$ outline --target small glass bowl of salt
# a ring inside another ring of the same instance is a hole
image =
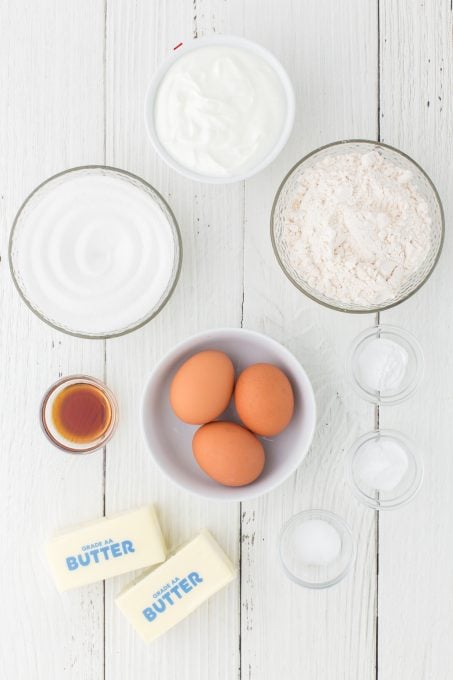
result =
[[[379,325],[367,329],[358,335],[351,344],[346,359],[346,372],[351,383],[361,397],[375,404],[395,404],[400,403],[410,397],[414,392],[422,379],[424,371],[424,359],[421,347],[416,338],[409,332],[399,327],[388,325]]]
[[[371,508],[379,510],[389,510],[398,508],[412,500],[419,490],[422,484],[424,471],[422,458],[416,446],[411,440],[401,433],[393,430],[381,430],[367,433],[358,439],[349,450],[346,461],[346,473],[348,481],[354,494],[359,501]]]
[[[299,585],[314,589],[323,589],[335,585],[346,576],[354,562],[355,556],[355,545],[350,528],[342,518],[329,511],[313,509],[300,512],[289,519],[281,530],[279,542],[279,553],[284,572],[293,581]]]

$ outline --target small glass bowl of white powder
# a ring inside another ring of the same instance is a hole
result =
[[[313,509],[300,512],[288,520],[281,530],[279,542],[279,552],[281,563],[286,574],[290,579],[299,585],[314,589],[322,589],[335,585],[345,577],[354,563],[355,555],[355,545],[351,530],[345,521],[334,513],[324,510]]]
[[[359,438],[352,446],[348,453],[346,461],[346,472],[348,481],[354,494],[359,501],[371,508],[379,510],[389,510],[398,508],[412,500],[420,489],[423,479],[424,468],[422,459],[416,445],[407,437],[399,432],[391,430],[381,430],[368,433]]]
[[[354,338],[349,348],[346,359],[346,373],[352,385],[360,396],[370,402],[377,404],[395,404],[400,403],[410,397],[416,390],[423,376],[424,370],[424,360],[422,348],[415,337],[404,329],[389,325],[378,325],[367,329]]]
[[[330,144],[311,153],[294,166],[282,182],[275,198],[271,218],[271,236],[276,257],[285,274],[298,289],[317,302],[339,311],[361,313],[383,310],[405,301],[424,284],[438,261],[444,239],[444,214],[437,190],[424,170],[405,154],[385,144],[363,140],[353,140]]]

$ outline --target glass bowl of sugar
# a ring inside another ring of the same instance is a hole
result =
[[[308,154],[289,171],[278,189],[271,212],[271,238],[276,259],[289,280],[303,293],[324,306],[340,311],[354,313],[376,312],[395,306],[410,297],[425,283],[437,264],[442,248],[445,230],[443,209],[437,190],[426,172],[411,158],[394,147],[370,140],[345,140],[322,147]]]
[[[355,337],[350,346],[346,358],[346,373],[350,382],[361,397],[370,402],[377,404],[395,404],[400,403],[408,398],[414,393],[421,381],[424,373],[424,358],[422,349],[416,338],[406,330],[395,326],[379,324],[367,329]]]
[[[322,589],[330,587],[340,582],[347,574],[353,565],[355,557],[355,545],[351,530],[343,519],[330,511],[315,509],[303,511],[290,518],[282,528],[279,541],[279,554],[283,570],[290,579],[299,585],[314,589]]]
[[[182,245],[179,227],[171,209],[162,196],[143,179],[124,170],[106,166],[84,166],[66,170],[47,179],[28,196],[16,215],[10,235],[9,248],[10,271],[19,294],[31,311],[50,326],[68,334],[88,339],[104,339],[120,336],[142,327],[162,310],[172,295],[178,281],[182,258]]]
[[[371,508],[379,510],[389,510],[398,508],[412,500],[418,492],[422,484],[424,470],[422,458],[415,444],[407,437],[399,432],[391,430],[381,430],[367,433],[358,439],[349,450],[346,461],[346,475],[351,488],[354,494],[359,501]]]

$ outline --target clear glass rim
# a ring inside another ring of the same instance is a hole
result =
[[[292,516],[285,522],[280,531],[278,542],[278,552],[281,565],[287,577],[296,584],[309,589],[320,590],[334,586],[344,579],[350,571],[355,561],[356,555],[356,546],[351,528],[343,518],[331,511],[315,508],[301,511]],[[297,522],[301,519],[308,519],[314,516],[324,518],[337,527],[340,527],[342,532],[347,535],[351,546],[351,555],[347,563],[337,576],[327,581],[317,583],[304,580],[299,577],[288,568],[283,557],[282,550],[282,543],[285,532],[291,525]]]
[[[352,341],[349,346],[345,361],[345,371],[350,383],[360,397],[371,403],[383,405],[394,405],[402,403],[411,397],[417,389],[424,375],[424,354],[421,346],[416,337],[410,332],[400,327],[388,324],[378,324],[368,328],[357,335]],[[388,333],[402,338],[412,347],[416,362],[416,368],[413,380],[401,390],[390,395],[382,397],[379,393],[368,390],[357,379],[354,369],[355,355],[360,344],[365,340],[377,335],[381,332]]]
[[[72,167],[55,174],[49,177],[38,185],[23,201],[16,214],[10,231],[8,247],[8,259],[11,276],[17,291],[25,304],[39,319],[54,329],[71,336],[84,339],[103,340],[124,336],[144,326],[160,313],[172,296],[178,282],[182,266],[183,250],[181,233],[175,216],[171,208],[160,192],[144,179],[128,171],[111,166],[97,164]],[[91,334],[70,330],[52,321],[34,307],[26,296],[19,283],[14,271],[12,251],[16,227],[20,217],[26,206],[33,196],[48,184],[60,177],[84,170],[104,170],[118,174],[137,181],[153,192],[163,204],[168,211],[176,238],[175,245],[175,259],[177,259],[177,265],[172,284],[157,309],[131,326],[112,332]]]
[[[367,139],[344,139],[327,144],[317,148],[306,155],[292,166],[279,185],[272,205],[270,219],[270,228],[272,247],[278,263],[284,274],[296,288],[310,299],[327,308],[344,313],[357,314],[369,314],[383,311],[397,306],[411,297],[427,282],[436,267],[443,249],[445,234],[445,217],[442,202],[439,194],[434,184],[424,169],[409,155],[395,147],[381,142]],[[403,157],[414,165],[426,179],[433,192],[439,207],[441,222],[441,237],[437,252],[430,269],[422,281],[408,293],[400,299],[385,305],[359,309],[348,309],[320,299],[294,280],[280,257],[275,238],[274,223],[275,210],[281,193],[287,181],[296,169],[313,156],[326,149],[354,143],[359,144],[367,144],[382,148],[387,149]]]
[[[64,377],[53,383],[46,391],[41,401],[39,411],[39,418],[42,431],[50,442],[61,451],[73,455],[85,455],[102,449],[111,439],[116,431],[118,423],[118,405],[116,397],[108,386],[99,379],[83,374],[74,374]],[[50,431],[46,423],[45,411],[48,401],[54,392],[60,387],[66,384],[76,384],[79,382],[92,385],[98,388],[104,393],[108,400],[111,407],[111,421],[107,430],[97,443],[82,449],[73,448],[57,440]]]
[[[416,496],[422,486],[424,475],[424,467],[422,458],[417,447],[412,440],[402,433],[391,429],[381,429],[368,432],[357,439],[352,445],[347,453],[346,462],[346,475],[348,483],[355,497],[361,504],[365,505],[374,510],[393,510],[401,507],[407,504]],[[396,496],[392,499],[381,500],[378,493],[376,498],[373,498],[364,493],[356,483],[352,472],[353,462],[355,456],[360,447],[367,441],[378,435],[387,436],[396,440],[403,444],[412,457],[415,468],[415,475],[413,484],[400,496]]]

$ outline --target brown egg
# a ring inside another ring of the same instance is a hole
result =
[[[194,435],[192,446],[195,459],[204,472],[210,477],[222,485],[236,487],[249,484],[258,478],[264,468],[265,458],[263,446],[256,436],[246,429],[235,423],[218,421],[204,425]]]
[[[180,419],[189,424],[204,424],[218,417],[227,407],[231,398],[234,384],[234,367],[229,357],[224,352],[213,350],[206,350],[198,353],[189,358],[178,370],[173,379],[170,388],[170,402],[174,412]]]
[[[251,365],[242,372],[237,380],[234,397],[237,413],[246,427],[256,434],[269,437],[277,435],[287,427],[293,417],[294,407],[294,396],[291,384],[286,375],[274,365],[262,363]]]

